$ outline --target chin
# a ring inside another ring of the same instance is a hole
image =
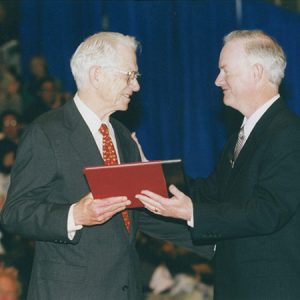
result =
[[[130,98],[129,98],[122,99],[122,102],[120,104],[121,107],[123,107],[123,110],[127,110],[128,108],[128,106],[130,102]]]
[[[122,97],[124,98],[119,98],[115,103],[116,110],[121,111],[126,111],[128,109],[129,101],[130,103],[130,98],[128,98]]]
[[[119,111],[127,111],[128,109],[128,103],[123,103],[119,105],[118,108]]]
[[[229,103],[228,98],[227,100],[225,96],[223,99],[223,101],[224,105],[229,106],[230,106]]]
[[[226,106],[230,106],[231,107],[233,103],[232,98],[231,100],[228,96],[224,95],[223,100],[223,102]]]

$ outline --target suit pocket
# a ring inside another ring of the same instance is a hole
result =
[[[42,279],[47,280],[51,280],[63,282],[73,282],[75,283],[84,282],[86,277],[87,271],[87,267],[85,266],[73,265],[62,263],[50,261],[41,261],[40,264],[40,268],[39,277]]]

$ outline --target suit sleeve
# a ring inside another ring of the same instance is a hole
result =
[[[299,182],[300,178],[300,146],[299,142],[300,138],[300,131],[296,128],[283,130],[272,139],[263,156],[262,155],[257,166],[257,174],[253,174],[256,182],[250,183],[251,174],[247,173],[241,173],[236,183],[237,187],[233,187],[234,191],[229,194],[229,199],[223,199],[223,201],[211,202],[202,201],[203,195],[196,189],[193,195],[194,205],[194,215],[195,225],[192,231],[193,236],[195,240],[216,239],[214,240],[271,234],[278,231],[291,221],[300,203],[300,186]],[[225,174],[219,173],[217,177],[223,176]]]
[[[213,245],[208,245],[200,244],[199,242],[195,243],[192,240],[191,233],[188,226],[187,226],[186,222],[178,220],[171,218],[167,218],[154,215],[151,213],[146,211],[140,213],[139,222],[141,231],[146,234],[155,238],[160,239],[167,240],[178,246],[184,247],[196,253],[200,256],[207,259],[211,259],[214,255]]]
[[[16,160],[13,167],[11,181],[11,185],[9,189],[7,199],[1,214],[1,221],[4,227],[10,232],[17,233],[27,238],[39,240],[58,242],[70,242],[67,237],[67,218],[70,205],[63,203],[62,199],[54,199],[56,186],[57,167],[55,155],[49,140],[39,125],[32,125],[25,134],[19,147]]]

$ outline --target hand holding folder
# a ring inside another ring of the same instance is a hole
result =
[[[182,160],[164,160],[160,161],[153,161],[133,163],[128,163],[110,166],[104,166],[88,167],[84,168],[84,173],[94,198],[98,198],[99,199],[116,196],[126,196],[132,203],[126,208],[132,208],[143,207],[142,202],[135,198],[135,195],[140,193],[143,190],[150,190],[164,197],[169,197],[168,186],[172,183],[184,192],[186,189],[182,164]]]

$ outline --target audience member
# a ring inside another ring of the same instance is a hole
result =
[[[54,82],[55,87],[56,91],[61,89],[61,85],[59,80],[54,78],[49,74],[46,60],[43,56],[39,55],[34,55],[36,56],[32,56],[29,62],[29,66],[30,78],[29,82],[26,85],[26,89],[29,94],[33,97],[35,97],[38,93],[40,89],[40,82],[45,79],[51,77],[52,77]]]
[[[21,299],[19,298],[21,294],[21,284],[18,278],[18,270],[13,267],[5,267],[3,263],[0,266],[0,300],[17,300]]]
[[[21,83],[20,79],[15,76],[8,82],[6,89],[6,93],[5,102],[3,106],[4,111],[5,110],[12,110],[16,112],[20,115],[22,115],[23,111],[23,96],[21,90]]]
[[[5,142],[4,140],[0,141],[0,212],[2,208],[6,199],[7,194],[10,182],[10,172],[14,162],[17,146],[9,141]]]
[[[50,110],[58,107],[64,104],[65,100],[62,95],[57,89],[54,78],[50,77],[43,77],[37,84],[37,89],[35,97],[32,102],[25,111],[24,118],[26,123],[30,123],[36,118],[40,115]]]
[[[6,65],[0,62],[0,113],[7,109],[8,104],[6,103],[8,102],[6,98],[7,98],[7,91],[9,84],[15,80],[15,78],[8,70]]]
[[[1,135],[0,144],[0,195],[1,203],[0,208],[1,208],[5,199],[9,184],[10,180],[10,172],[13,165],[17,148],[18,142],[19,144],[20,132],[22,126],[20,122],[20,116],[13,111],[9,110],[4,112],[3,112],[0,118]]]
[[[0,142],[2,142],[2,147],[0,147],[5,149],[4,145],[8,143],[12,143],[16,146],[18,144],[20,139],[21,131],[23,128],[23,124],[21,120],[21,118],[19,114],[12,110],[5,110],[0,116]]]

